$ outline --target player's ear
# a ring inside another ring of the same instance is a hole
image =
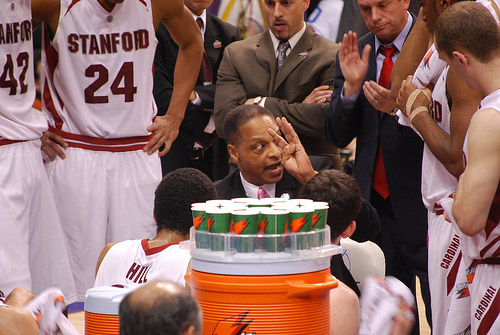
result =
[[[343,233],[341,234],[342,238],[347,238],[351,236],[355,232],[356,228],[356,221],[353,220],[349,226],[345,229]]]
[[[186,335],[197,335],[197,333],[195,327],[192,325],[191,325],[181,334]]]
[[[453,51],[452,53],[452,57],[457,60],[464,66],[469,64],[469,61],[466,55],[463,53],[459,51]]]
[[[235,163],[239,163],[239,153],[237,147],[232,144],[228,144],[227,147],[228,152],[231,158]]]

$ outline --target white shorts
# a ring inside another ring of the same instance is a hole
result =
[[[23,287],[32,291],[35,296],[49,287],[57,287],[61,289],[69,303],[76,301],[76,292],[63,235],[52,194],[43,165],[39,139],[0,146],[0,270],[2,274],[0,278],[0,289],[5,297],[16,287]]]
[[[499,316],[500,308],[500,265],[479,264],[471,271],[475,271],[474,275],[471,274],[472,281],[469,286],[471,297],[471,334],[485,335],[500,334],[500,320]]]
[[[66,149],[66,159],[57,159],[46,164],[47,172],[57,206],[62,226],[66,236],[68,249],[79,301],[83,301],[86,290],[93,287],[96,265],[100,252],[107,243],[133,239],[154,237],[157,228],[153,216],[154,192],[161,179],[161,169],[160,160],[157,154],[149,156],[141,150],[120,152],[96,151],[70,147]]]
[[[463,253],[461,252],[459,235],[455,230],[450,222],[448,222],[444,219],[444,215],[437,215],[429,210],[428,215],[428,265],[429,285],[431,296],[432,324],[433,333],[438,334],[459,334],[470,326],[470,319],[469,315],[470,305],[470,299],[467,286],[467,279],[464,267],[463,257]]]

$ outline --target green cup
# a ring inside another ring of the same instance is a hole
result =
[[[200,248],[207,249],[209,248],[209,239],[207,234],[202,233],[198,233],[198,231],[204,231],[208,232],[207,216],[205,211],[206,207],[206,203],[192,203],[191,207],[193,219],[193,225],[195,229],[195,238],[196,248]]]
[[[326,225],[329,206],[327,202],[313,202],[314,211],[312,221],[312,230],[315,231],[324,229]],[[312,236],[312,247],[320,247],[324,245],[324,237],[322,233],[318,232],[318,233]]]
[[[312,227],[312,217],[314,212],[314,208],[310,205],[297,205],[289,207],[289,216],[291,232],[292,234],[296,233],[307,232],[311,231]],[[309,249],[310,245],[308,236],[296,236],[297,249]]]
[[[274,235],[279,234],[284,236],[264,236],[265,239],[266,249],[269,252],[283,252],[285,249],[287,236],[285,235],[287,231],[289,214],[288,210],[270,208],[266,208],[261,210],[259,221],[259,233],[267,235]]]
[[[249,253],[255,251],[255,236],[249,237],[243,235],[253,235],[257,234],[257,223],[259,218],[260,210],[253,208],[248,208],[246,209],[238,209],[231,212],[232,217],[231,226],[234,232],[235,236],[235,243],[237,252],[244,253]]]
[[[207,223],[209,232],[214,234],[210,236],[210,249],[213,251],[221,251],[225,250],[225,234],[230,233],[231,215],[231,207],[221,207],[209,205],[206,209],[207,219]]]
[[[288,206],[296,206],[301,207],[311,205],[313,204],[313,200],[309,199],[289,199],[287,203]]]

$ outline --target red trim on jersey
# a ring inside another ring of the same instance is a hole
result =
[[[45,105],[46,109],[52,116],[55,121],[55,127],[59,129],[61,129],[64,122],[58,113],[54,105],[54,103],[47,81],[45,81],[44,87],[43,89],[42,98]]]
[[[13,144],[23,142],[25,142],[25,140],[14,140],[4,139],[0,138],[0,146]]]
[[[154,135],[144,136],[140,136],[124,138],[108,139],[91,137],[83,135],[75,134],[63,131],[54,127],[50,127],[49,129],[60,136],[64,138],[70,147],[82,148],[83,149],[95,151],[124,152],[131,151],[142,150],[152,137]]]
[[[47,31],[48,27],[44,25],[43,28],[43,32],[44,50],[47,62],[50,72],[51,79],[53,80],[53,74],[58,63],[58,55],[57,51],[51,44],[51,39]]]
[[[74,5],[80,1],[81,0],[73,0],[71,4],[69,6],[67,10],[64,15],[65,16]]]
[[[138,0],[147,8],[148,7],[146,1],[142,0]]]
[[[173,243],[157,247],[151,248],[149,246],[148,241],[150,240],[146,239],[142,239],[144,240],[141,240],[141,245],[146,255],[147,256],[155,254],[160,252],[173,245],[177,245],[179,243]]]
[[[460,251],[458,256],[451,269],[447,276],[447,295],[449,295],[455,285],[458,272],[460,263],[462,256],[462,252]]]
[[[500,296],[498,293],[498,287],[496,292],[495,297],[492,301],[487,312],[485,313],[483,318],[478,327],[477,334],[480,335],[485,335],[489,334],[489,331],[499,315],[500,311]]]

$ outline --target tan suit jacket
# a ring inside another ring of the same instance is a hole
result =
[[[219,137],[224,138],[223,125],[225,115],[235,107],[244,104],[247,99],[259,96],[266,97],[265,106],[277,117],[286,117],[298,134],[308,154],[332,157],[337,168],[341,166],[337,148],[327,141],[325,135],[325,116],[330,102],[321,104],[313,103],[301,103],[315,88],[322,85],[329,85],[333,91],[333,79],[338,45],[316,34],[308,27],[288,56],[278,73],[276,57],[269,30],[241,41],[234,42],[225,49],[223,59],[219,68],[216,88],[214,114],[217,133]]]

